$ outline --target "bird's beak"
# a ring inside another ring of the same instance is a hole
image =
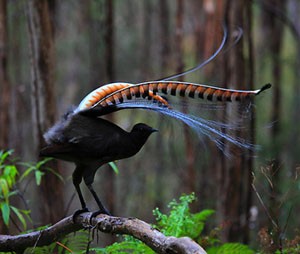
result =
[[[158,129],[152,128],[152,132],[158,132]]]

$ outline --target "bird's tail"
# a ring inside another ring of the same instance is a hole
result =
[[[220,88],[216,87],[185,82],[169,81],[157,81],[155,82],[147,82],[138,84],[120,83],[114,83],[103,86],[93,91],[83,99],[78,108],[80,110],[84,110],[98,106],[103,107],[120,104],[127,100],[133,100],[137,98],[142,98],[158,102],[165,106],[170,107],[170,106],[166,99],[161,94],[176,96],[195,98],[211,101],[217,101],[226,102],[251,100],[255,96],[272,86],[268,84],[257,90],[240,90]]]

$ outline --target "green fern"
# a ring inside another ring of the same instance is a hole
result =
[[[90,232],[81,230],[82,231],[77,231],[76,234],[72,233],[68,235],[63,239],[59,241],[60,245],[56,242],[51,244],[51,245],[40,247],[27,248],[25,252],[23,253],[28,254],[33,253],[38,254],[42,254],[55,253],[59,254],[70,253],[71,250],[73,254],[74,253],[86,253],[86,251],[90,238],[89,233]]]
[[[169,215],[164,214],[157,209],[153,211],[157,221],[157,225],[153,225],[153,227],[158,229],[167,236],[173,236],[178,237],[187,236],[194,239],[198,238],[202,232],[206,221],[208,217],[215,212],[212,210],[205,210],[199,213],[194,214],[190,213],[189,205],[195,200],[195,196],[193,193],[189,195],[184,195],[180,197],[179,202],[175,200],[171,201],[168,206],[170,209]],[[97,253],[113,254],[116,253],[136,253],[151,254],[155,253],[153,250],[140,241],[130,236],[125,236],[123,242],[115,243],[102,249],[92,249]]]
[[[161,231],[168,236],[173,236],[177,237],[188,236],[193,239],[197,239],[203,231],[206,220],[215,212],[215,211],[207,209],[195,214],[190,213],[189,205],[195,200],[195,196],[194,193],[187,195],[180,196],[180,200],[179,204],[175,199],[167,206],[170,208],[170,214],[166,215],[161,213],[157,207],[153,212],[156,218],[157,222],[157,228]]]
[[[90,251],[95,251],[96,253],[107,254],[116,254],[114,253],[125,254],[129,253],[136,254],[141,254],[139,253],[148,254],[154,254],[155,252],[150,248],[142,242],[136,239],[131,236],[124,236],[124,238],[122,242],[115,243],[105,248],[100,249],[94,248],[95,249],[90,249]]]
[[[238,243],[226,243],[220,246],[210,248],[207,250],[206,250],[208,254],[254,254],[255,252],[246,245]]]

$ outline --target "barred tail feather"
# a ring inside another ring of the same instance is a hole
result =
[[[145,100],[146,96],[149,100],[157,101],[167,106],[169,105],[166,100],[162,97],[153,93],[153,91],[149,90],[149,86],[145,85],[138,86],[133,84],[127,83],[111,83],[100,87],[94,90],[85,97],[78,106],[77,111],[87,110],[96,106],[99,105],[103,107],[115,104],[121,103],[125,100],[130,100],[136,97],[136,98],[143,97]]]
[[[166,100],[158,94],[196,98],[198,98],[210,101],[230,102],[235,101],[243,101],[250,100],[257,95],[271,86],[270,83],[257,90],[238,90],[221,88],[210,86],[184,82],[156,81],[158,82],[147,82],[134,85],[132,84],[117,90],[111,93],[101,94],[101,99],[99,96],[97,100],[93,100],[93,104],[91,107],[99,106],[104,107],[111,105],[116,105],[122,103],[127,100],[132,100],[140,97],[159,102],[163,105],[168,107],[170,106]],[[110,84],[106,86],[111,86],[114,84]]]

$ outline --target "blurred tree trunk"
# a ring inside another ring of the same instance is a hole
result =
[[[159,9],[160,29],[159,33],[160,32],[159,36],[161,48],[160,49],[161,69],[160,78],[168,76],[167,72],[170,66],[169,62],[170,52],[170,34],[169,21],[170,17],[168,3],[166,0],[160,0],[159,3]]]
[[[0,0],[0,111],[1,109],[0,116],[0,150],[4,148],[4,150],[9,148],[8,138],[9,134],[9,107],[10,93],[8,77],[7,68],[7,0]],[[4,225],[2,217],[0,212],[0,234],[8,234],[8,228]]]
[[[219,183],[220,187],[219,191],[218,210],[219,215],[224,227],[222,231],[222,238],[226,241],[238,241],[248,238],[246,237],[248,229],[245,218],[247,217],[248,211],[251,201],[251,195],[249,194],[251,181],[249,175],[252,169],[251,167],[252,163],[248,152],[229,144],[227,144],[225,149],[229,149],[236,155],[231,158],[223,158],[219,174]],[[244,48],[244,43],[241,39],[224,57],[224,84],[236,85],[236,89],[249,89],[244,85],[254,77],[248,80],[245,75],[248,77],[248,72],[246,72],[246,61],[243,54]],[[235,1],[227,0],[225,6],[225,19],[227,27],[231,29],[237,26],[243,27],[246,20],[249,17],[245,15],[246,8],[251,8],[251,3],[248,1]],[[236,135],[242,137],[245,135],[242,131],[238,131]],[[229,37],[229,44],[233,42],[235,38]],[[238,108],[235,110],[239,111],[241,109]],[[230,114],[228,117],[232,117]]]
[[[151,48],[151,40],[152,28],[151,30],[152,19],[151,21],[153,9],[151,1],[143,1],[143,13],[144,11],[143,20],[143,26],[142,33],[143,31],[142,39],[142,43],[141,64],[141,70],[143,82],[144,81],[151,79],[152,75],[150,70]]]
[[[104,38],[106,31],[105,23],[104,10],[104,2],[98,1],[90,0],[86,17],[88,21],[89,35],[89,54],[90,62],[89,73],[90,71],[89,79],[87,83],[87,88],[91,90],[97,88],[94,86],[98,86],[105,81],[105,71],[104,67],[107,64],[103,60],[103,56]],[[82,8],[86,8],[86,2],[81,2]]]
[[[296,43],[296,51],[295,62],[294,66],[295,80],[293,90],[294,91],[293,96],[293,101],[292,105],[294,105],[292,112],[292,117],[290,118],[294,120],[290,136],[290,143],[293,148],[292,161],[291,166],[292,174],[296,176],[297,174],[297,165],[299,161],[298,156],[300,148],[300,134],[299,130],[300,122],[300,113],[299,115],[300,109],[300,87],[299,83],[300,77],[300,32],[300,0],[291,0],[289,5],[291,13],[291,20],[295,27],[294,35]]]
[[[245,221],[241,224],[243,234],[242,239],[244,243],[248,243],[250,239],[250,211],[252,204],[252,192],[253,194],[252,185],[252,173],[254,169],[254,161],[253,159],[255,155],[254,151],[250,150],[248,156],[246,157],[244,179],[244,195],[243,199],[245,203],[244,207]],[[252,8],[252,4],[245,5],[245,41],[247,42],[245,46],[246,50],[244,50],[248,53],[246,65],[246,80],[245,80],[248,85],[247,89],[253,90],[255,89],[254,82],[255,74],[254,68],[255,64],[253,44],[253,40],[252,23],[253,22],[252,15],[253,17]],[[256,135],[255,128],[256,122],[254,107],[251,112],[251,117],[249,125],[249,142],[255,145],[256,141],[255,137]]]
[[[281,168],[280,155],[281,151],[279,138],[281,131],[281,126],[280,126],[282,119],[281,114],[282,104],[281,106],[282,94],[281,88],[282,86],[281,81],[282,75],[281,54],[283,42],[283,37],[284,27],[282,22],[277,14],[277,10],[284,13],[286,2],[285,0],[273,0],[263,4],[264,12],[262,12],[263,31],[265,40],[264,44],[267,49],[268,47],[271,58],[271,68],[273,89],[273,93],[271,117],[271,121],[273,124],[271,131],[271,140],[273,141],[274,157],[270,168],[271,172],[269,172],[272,179],[272,187],[270,184],[270,191],[271,193],[269,203],[270,209],[272,212],[272,216],[273,220],[279,223],[280,209],[282,202],[280,198],[280,188],[281,186],[280,181]],[[281,248],[281,232],[277,228],[275,229],[270,221],[269,227],[274,229],[273,230],[274,239],[276,248]],[[272,40],[268,39],[272,37]]]
[[[195,155],[192,143],[192,139],[189,130],[188,126],[184,125],[183,128],[184,132],[185,148],[185,157],[186,159],[184,171],[182,172],[183,176],[183,189],[185,193],[195,192],[196,188],[194,187],[196,186],[195,182],[196,178],[195,159]],[[176,56],[175,54],[176,69],[176,73],[183,73],[184,71],[184,32],[183,34],[184,28],[183,26],[184,22],[184,0],[177,0],[176,17],[176,26],[175,39],[176,45],[175,43],[175,48]],[[178,80],[183,81],[184,80],[182,76]],[[182,110],[187,112],[187,107]]]
[[[105,21],[105,52],[106,74],[106,83],[115,82],[115,73],[114,50],[114,46],[115,48],[114,41],[114,1],[110,0],[105,0],[105,16],[106,14]],[[113,215],[116,207],[115,177],[116,176],[113,170],[109,166],[109,169],[105,171],[103,175],[103,179],[105,179],[105,184],[104,188],[105,192],[105,198],[109,210]],[[108,120],[112,121],[112,123],[114,119],[112,115],[107,116]]]
[[[34,139],[37,149],[34,154],[38,154],[38,152],[44,144],[43,133],[54,123],[56,110],[55,108],[54,87],[54,37],[50,9],[52,1],[42,0],[28,0],[27,5],[29,37],[30,44],[32,81],[31,83],[32,101],[33,129],[35,140]],[[41,189],[41,211],[42,223],[54,223],[63,217],[64,206],[63,193],[63,187],[62,183],[54,174],[47,172],[42,180]],[[46,165],[54,169],[60,174],[57,161],[53,161]]]
[[[200,1],[195,1],[192,3],[193,15],[195,19],[195,25],[194,38],[196,46],[195,49],[195,53],[196,63],[200,62],[199,61],[199,59],[203,59],[204,53],[204,46],[205,42],[204,41],[206,37],[204,35],[206,19],[205,18],[203,22],[199,17],[199,11],[203,10],[205,11],[204,6],[203,8],[204,2],[204,0],[198,0]]]
[[[222,28],[222,23],[215,17],[222,17],[224,10],[224,1],[222,0],[217,1],[213,0],[203,0],[203,7],[205,15],[204,35],[202,39],[204,44],[203,51],[203,58],[208,59],[215,52],[219,45],[222,39],[223,34],[220,32]],[[204,70],[207,79],[210,80],[214,74],[213,70],[215,69],[216,65],[213,60],[213,63],[206,66]]]
[[[9,144],[8,140],[9,134],[9,113],[10,91],[8,78],[7,61],[8,57],[7,56],[8,49],[7,44],[7,1],[5,0],[0,0],[0,106],[1,110],[0,115],[0,149],[8,149]]]
[[[158,8],[158,16],[159,22],[158,31],[154,30],[158,35],[159,54],[159,59],[155,60],[155,62],[160,61],[160,72],[155,74],[156,78],[149,76],[150,79],[154,79],[158,78],[161,79],[169,75],[168,71],[170,67],[169,61],[170,53],[170,30],[169,26],[170,18],[168,2],[165,0],[160,0]],[[164,203],[164,196],[162,196],[162,191],[164,187],[164,177],[162,177],[162,172],[164,172],[166,165],[166,160],[162,159],[154,167],[155,180],[154,181],[155,183],[153,187],[154,196],[154,207],[162,207]],[[155,158],[161,158],[166,152],[165,145],[162,145],[162,139],[161,135],[156,135],[155,138],[155,149],[153,152]],[[161,129],[163,125],[162,121],[158,121],[157,129]],[[153,20],[153,11],[151,15],[146,19]],[[147,16],[146,3],[145,5],[145,13]],[[163,142],[170,142],[166,138]]]
[[[205,18],[200,39],[202,38],[203,49],[202,50],[203,59],[207,59],[214,53],[221,43],[224,31],[222,31],[222,23],[216,21],[215,17],[220,17],[220,21],[223,19],[225,10],[224,9],[225,4],[224,0],[215,1],[207,0],[203,0],[203,9],[205,14]],[[216,183],[222,183],[224,175],[223,174],[222,169],[225,159],[222,152],[213,142],[207,142],[207,146],[209,146],[209,150],[211,154],[208,160],[208,166],[204,167],[204,172],[202,175],[200,191],[203,195],[208,195],[213,200],[217,200],[212,204],[217,206],[220,199],[217,191],[215,191]],[[205,71],[205,79],[210,80],[214,80],[213,74],[221,79],[225,71],[223,67],[224,65],[224,56],[220,55],[220,56],[212,60],[208,65],[204,67]],[[225,112],[219,111],[213,111],[215,119],[222,118]],[[220,216],[220,221],[222,221],[224,217]],[[212,179],[211,181],[207,181],[207,179]],[[216,214],[221,215],[221,212]],[[211,67],[207,69],[208,66],[212,66]]]

